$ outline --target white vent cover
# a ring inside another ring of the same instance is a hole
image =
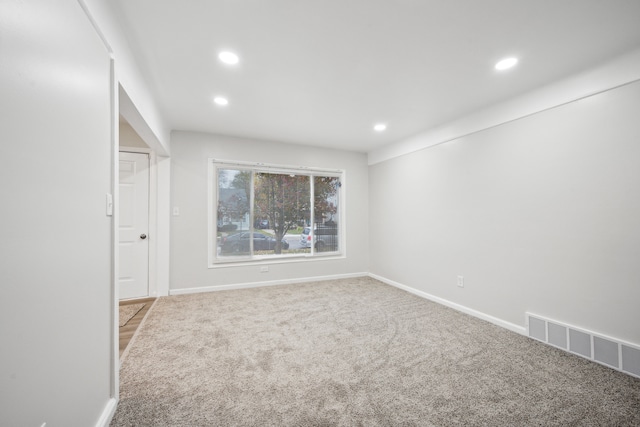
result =
[[[571,329],[569,331],[569,338],[570,344],[569,351],[577,354],[586,358],[590,359],[592,358],[591,343],[591,335],[583,332]]]
[[[561,325],[555,324],[556,323],[547,322],[548,334],[548,342],[553,345],[562,349],[567,350],[567,341],[568,343],[567,334],[567,328]]]
[[[625,344],[622,344],[622,363],[623,371],[627,372],[640,378],[640,349],[629,346]]]
[[[527,333],[529,337],[588,359],[636,377],[640,378],[640,348],[636,346],[614,338],[608,337],[542,317],[531,313],[526,313],[527,321]]]
[[[597,336],[593,336],[594,360],[617,369],[619,368],[619,344],[613,341],[602,338]]]
[[[533,317],[528,317],[528,326],[529,336],[538,340],[545,342],[547,342],[546,321]]]

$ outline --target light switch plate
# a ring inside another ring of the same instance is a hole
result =
[[[109,216],[113,216],[113,195],[109,193],[107,193],[106,196],[106,215]]]

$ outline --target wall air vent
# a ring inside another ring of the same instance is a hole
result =
[[[569,325],[534,314],[526,313],[527,333],[529,337],[617,370],[635,377],[640,378],[640,347],[614,338],[608,337]]]

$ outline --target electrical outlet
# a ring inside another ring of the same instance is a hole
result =
[[[464,277],[462,275],[458,275],[457,278],[457,286],[463,288],[464,286]]]
[[[260,272],[264,273],[269,271],[269,267],[267,266],[261,266],[260,268]]]

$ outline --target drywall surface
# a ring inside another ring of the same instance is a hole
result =
[[[111,390],[113,306],[112,285],[112,217],[106,215],[106,194],[112,192],[112,171],[113,162],[110,55],[77,1],[9,0],[0,4],[0,38],[2,42],[2,58],[0,68],[0,160],[0,191],[3,211],[0,223],[0,282],[3,286],[0,303],[0,426],[95,426],[113,404]]]
[[[125,121],[121,121],[119,124],[119,146],[122,148],[140,148],[148,150],[149,146],[145,142],[137,133],[131,126],[130,124]]]
[[[374,274],[514,324],[524,326],[527,311],[640,345],[640,226],[640,119],[640,83],[636,82],[450,142],[385,161],[370,167],[370,270]],[[464,287],[457,287],[458,275],[464,276]]]
[[[128,42],[122,16],[116,2],[112,2],[108,0],[82,0],[113,52],[115,59],[116,77],[120,85],[120,106],[121,112],[132,126],[155,151],[162,155],[168,155],[170,151],[170,129],[159,110],[152,91],[147,79],[140,70],[137,62]]]
[[[516,97],[478,111],[401,141],[374,149],[368,155],[369,164],[375,164],[389,159],[460,138],[491,127],[514,120],[551,108],[608,90],[640,79],[640,48],[612,59],[597,67],[589,69]]]
[[[171,191],[172,207],[179,207],[179,216],[172,216],[171,227],[171,290],[202,288],[240,284],[268,282],[368,272],[368,171],[366,154],[323,149],[281,143],[243,139],[192,132],[173,132],[172,137]],[[262,273],[258,265],[208,268],[208,197],[210,189],[208,179],[208,163],[210,158],[229,161],[258,162],[269,164],[340,169],[345,171],[344,189],[345,195],[342,207],[345,211],[346,257],[337,259],[296,261],[269,265],[269,273]]]

